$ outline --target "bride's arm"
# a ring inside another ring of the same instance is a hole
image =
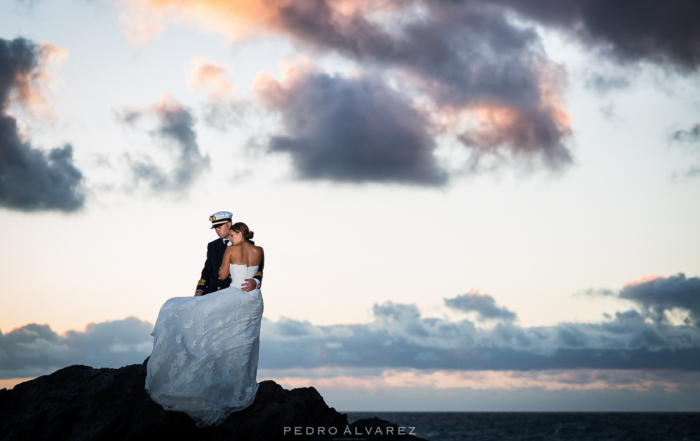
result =
[[[232,247],[228,247],[224,255],[221,266],[218,273],[220,280],[224,280],[229,277],[230,273],[230,259]]]

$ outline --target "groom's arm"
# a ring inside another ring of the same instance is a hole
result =
[[[257,287],[260,288],[262,281],[263,277],[264,263],[264,254],[263,257],[259,267],[258,271],[254,277],[255,280],[257,280]]]
[[[204,294],[207,288],[207,284],[211,279],[212,274],[211,273],[211,266],[209,262],[211,255],[210,250],[208,245],[207,250],[207,257],[205,261],[204,267],[202,271],[200,279],[198,282],[196,291],[195,296]]]

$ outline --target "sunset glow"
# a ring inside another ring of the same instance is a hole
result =
[[[143,362],[153,351],[152,332],[162,304],[172,297],[192,297],[201,281],[208,243],[219,239],[208,218],[223,209],[249,226],[265,253],[258,381],[273,379],[287,388],[316,387],[330,406],[343,410],[472,411],[699,411],[700,373],[700,203],[700,115],[697,99],[699,65],[696,4],[651,4],[632,12],[619,3],[573,0],[545,10],[542,2],[408,0],[115,0],[76,2],[10,0],[0,6],[0,255],[0,389],[76,365],[113,368]]]

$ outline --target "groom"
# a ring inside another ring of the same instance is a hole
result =
[[[218,272],[222,264],[224,253],[227,247],[232,244],[228,237],[231,231],[232,223],[232,213],[221,210],[208,218],[212,223],[212,227],[220,238],[209,243],[207,249],[207,258],[196,289],[195,296],[205,295],[212,292],[229,287],[231,283],[230,275],[226,280],[219,280]],[[260,286],[262,279],[263,266],[261,265],[259,270],[253,279],[246,279],[241,288],[244,291],[249,292]]]

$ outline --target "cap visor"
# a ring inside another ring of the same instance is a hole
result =
[[[213,229],[220,225],[222,225],[231,221],[232,220],[226,219],[223,220],[215,221],[212,225],[211,229]]]

